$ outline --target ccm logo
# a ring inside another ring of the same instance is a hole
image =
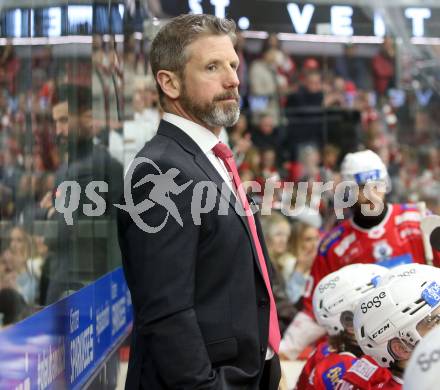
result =
[[[426,372],[430,369],[432,365],[440,360],[440,349],[435,349],[437,350],[434,350],[429,353],[423,353],[418,357],[417,362],[422,372]]]
[[[376,296],[371,300],[367,302],[362,303],[361,306],[362,313],[367,313],[370,308],[375,307],[377,308],[381,306],[381,300],[386,297],[386,293],[387,292],[383,291],[378,295]]]
[[[379,335],[383,334],[386,330],[390,329],[390,323],[387,323],[386,325],[379,329],[375,332],[371,336],[373,340],[379,336]]]

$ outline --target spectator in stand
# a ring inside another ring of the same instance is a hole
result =
[[[345,108],[349,106],[348,97],[353,95],[352,94],[348,94],[346,89],[347,87],[346,81],[340,77],[335,77],[337,78],[332,78],[328,90],[324,94],[324,100],[323,105],[326,107],[334,107]]]
[[[281,94],[283,99],[283,95],[293,92],[294,85],[294,76],[296,72],[296,65],[293,60],[285,50],[283,50],[281,42],[278,38],[277,33],[271,33],[268,37],[263,43],[262,52],[266,52],[268,50],[276,50],[276,64],[277,76]]]
[[[3,162],[2,166],[0,170],[0,177],[2,184],[9,188],[12,192],[13,197],[15,198],[17,191],[19,182],[23,172],[18,162],[18,153],[10,147],[6,146],[3,152]]]
[[[233,148],[239,143],[242,138],[249,134],[248,127],[248,121],[246,116],[242,113],[241,113],[239,118],[237,122],[234,126],[229,129],[229,140]]]
[[[314,181],[321,181],[320,170],[320,163],[321,157],[319,149],[313,145],[305,145],[300,151],[298,158],[298,161],[292,161],[285,164],[285,168],[287,169],[288,173],[288,181],[294,182],[298,182],[307,177]]]
[[[73,214],[73,223],[69,224],[65,219],[63,214],[58,212],[51,206],[52,214],[48,213],[48,217],[58,222],[58,239],[55,244],[56,261],[51,268],[50,281],[47,294],[48,302],[52,303],[68,291],[79,289],[88,278],[95,278],[105,273],[108,269],[108,263],[114,255],[117,259],[118,254],[112,251],[112,246],[116,239],[114,227],[115,208],[108,206],[119,202],[123,189],[123,169],[121,164],[111,156],[107,148],[101,144],[94,144],[93,139],[94,131],[94,118],[92,112],[92,92],[90,88],[71,84],[66,84],[59,87],[52,110],[53,117],[58,135],[68,147],[68,160],[61,165],[57,172],[56,189],[62,181],[76,181],[82,189],[87,187],[90,182],[100,181],[108,184],[107,192],[99,191],[105,202],[106,207],[103,215],[96,217],[91,217],[84,214],[84,204],[90,203],[84,191],[80,193],[79,206]],[[108,228],[105,236],[90,235],[79,239],[80,220],[86,220],[90,223],[101,220],[107,224]],[[56,193],[57,200],[64,203],[68,193]],[[88,269],[84,269],[80,264],[87,264]],[[67,123],[63,120],[67,117]]]
[[[261,164],[260,175],[256,177],[256,181],[261,185],[261,191],[260,195],[263,196],[265,191],[265,186],[269,182],[275,185],[274,189],[274,193],[272,201],[273,208],[279,209],[280,207],[279,203],[280,203],[282,195],[282,186],[275,184],[280,182],[280,174],[277,167],[276,162],[276,149],[268,147],[261,150]]]
[[[312,264],[316,256],[320,237],[318,228],[307,222],[296,219],[292,221],[289,245],[289,250],[293,255],[293,260],[289,264],[289,272],[286,272],[286,277],[285,281],[287,294],[291,302],[295,305],[301,299],[305,292],[306,286],[309,276]]]
[[[323,104],[323,98],[324,100],[323,92],[322,77],[320,72],[314,70],[306,73],[305,75],[303,84],[297,92],[288,96],[287,100],[286,109],[292,109],[314,107],[321,107]]]
[[[27,303],[32,304],[38,301],[39,281],[38,275],[41,275],[41,269],[42,265],[34,261],[33,256],[32,240],[30,235],[22,227],[16,226],[9,231],[9,246],[2,254],[1,259],[4,267],[1,278],[0,286],[14,288],[21,294]]]
[[[16,56],[14,48],[12,45],[11,41],[8,41],[6,45],[0,47],[0,88],[6,88],[9,95],[15,96],[17,92],[17,86],[18,82],[17,77],[19,73],[20,69],[20,59]]]
[[[286,282],[291,272],[294,259],[293,255],[288,252],[288,245],[291,227],[287,219],[281,214],[277,212],[273,212],[268,216],[262,217],[262,225],[265,238],[267,245],[269,256],[274,267],[274,275],[272,283],[272,287],[277,308],[281,334],[295,316],[297,311],[288,298],[286,292]]]
[[[341,153],[340,148],[333,144],[326,144],[323,148],[322,153],[322,157],[321,178],[325,181],[329,181],[337,179],[338,175],[337,170],[337,166]]]
[[[248,124],[246,116],[244,114],[240,114],[240,116],[236,124],[229,130],[228,137],[229,143],[231,147],[234,154],[238,168],[244,160],[246,156],[246,154],[253,145],[251,139],[251,135],[248,129]]]
[[[272,116],[269,112],[264,112],[260,114],[257,126],[252,133],[252,141],[255,146],[261,149],[270,147],[276,149],[280,155],[282,154],[283,144],[283,135],[280,127],[276,127],[275,123]]]
[[[384,96],[387,91],[395,86],[395,47],[393,38],[389,37],[385,37],[379,53],[372,58],[372,67],[375,91],[380,97]]]
[[[279,81],[277,75],[277,59],[279,51],[275,49],[267,49],[262,55],[260,59],[256,60],[251,64],[249,72],[250,94],[250,103],[252,114],[252,121],[254,125],[258,122],[261,111],[265,111],[272,119],[275,126],[280,125],[280,111],[279,88]],[[259,102],[257,107],[255,102]]]
[[[367,71],[364,64],[361,59],[357,54],[357,46],[353,44],[346,44],[344,47],[344,51],[342,56],[336,58],[335,64],[335,68],[336,74],[344,79],[344,80],[353,82],[357,88],[362,89],[366,89],[368,82],[366,77]]]
[[[244,158],[239,166],[239,172],[242,182],[256,180],[256,178],[261,176],[261,153],[259,149],[253,146],[246,151]]]
[[[133,116],[135,121],[141,121],[144,119],[143,116],[143,112],[145,108],[145,103],[142,91],[141,89],[136,89],[133,94],[132,99],[132,104]]]

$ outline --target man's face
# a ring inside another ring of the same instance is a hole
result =
[[[192,119],[208,128],[230,127],[236,123],[240,115],[238,87],[239,83],[237,72],[239,61],[229,36],[208,36],[197,39],[187,47],[188,62],[185,67],[180,94],[178,100],[185,111]]]
[[[273,133],[274,128],[273,124],[273,120],[271,116],[265,116],[261,118],[260,123],[260,127],[261,133],[263,133],[265,135],[269,135]]]
[[[67,102],[61,102],[53,106],[52,113],[56,129],[56,135],[60,138],[61,142],[68,142],[69,133],[74,134],[81,139],[90,137],[93,133],[93,114],[91,109],[83,111],[79,114],[69,113],[68,104]]]
[[[56,129],[56,136],[63,139],[67,139],[68,135],[69,120],[68,113],[68,102],[61,102],[54,105],[52,109],[52,114]]]
[[[322,91],[322,84],[321,75],[318,73],[312,73],[308,75],[307,74],[306,82],[306,86],[307,90],[311,93],[318,93]]]

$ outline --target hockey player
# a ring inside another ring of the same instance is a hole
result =
[[[425,263],[425,258],[423,238],[420,226],[421,214],[415,205],[401,204],[390,204],[385,201],[385,188],[388,184],[389,180],[386,168],[379,156],[370,150],[358,152],[347,154],[342,163],[341,170],[343,180],[353,183],[359,187],[359,195],[356,202],[352,207],[352,214],[351,218],[344,220],[324,237],[320,244],[317,256],[312,267],[309,287],[306,291],[313,292],[314,288],[324,276],[339,269],[345,265],[356,263],[376,263],[390,268],[397,265],[407,263]],[[280,348],[281,355],[293,360],[307,346],[315,341],[324,334],[324,330],[317,325],[313,317],[312,298],[310,294],[303,299],[304,306],[286,330]],[[434,264],[439,264],[439,252],[434,252]],[[373,216],[367,209],[373,209]],[[374,181],[376,189],[371,185]]]
[[[342,389],[360,390],[375,389],[401,389],[403,382],[403,373],[413,350],[417,343],[434,327],[440,322],[440,271],[432,266],[424,270],[418,269],[415,274],[390,279],[388,283],[381,285],[360,300],[354,314],[354,324],[356,339],[366,356],[359,360],[346,372],[337,388]]]
[[[403,390],[433,390],[439,388],[440,356],[440,327],[437,327],[428,333],[416,347],[405,370]]]
[[[315,290],[313,298],[313,309],[318,323],[325,328],[329,338],[327,349],[327,356],[320,356],[320,351],[324,344],[319,345],[315,353],[310,356],[304,367],[297,384],[297,390],[312,389],[329,389],[334,388],[344,373],[362,353],[355,339],[352,320],[355,307],[361,298],[374,288],[373,280],[388,273],[386,268],[372,264],[355,264],[344,267],[322,279]]]

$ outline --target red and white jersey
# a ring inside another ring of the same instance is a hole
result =
[[[356,356],[347,352],[343,352],[339,353],[332,353],[316,364],[309,377],[307,383],[303,384],[303,387],[297,387],[298,390],[331,390],[335,389],[337,385],[344,375],[357,360]]]
[[[296,387],[297,390],[301,390],[302,389],[307,388],[307,384],[309,380],[311,373],[317,364],[327,357],[332,353],[336,353],[336,351],[333,351],[327,342],[321,342],[312,352],[309,356],[298,379]]]
[[[323,277],[349,264],[358,263],[376,263],[391,268],[401,264],[414,262],[419,263],[425,263],[423,240],[420,225],[421,215],[416,206],[409,204],[388,204],[388,210],[384,219],[380,224],[370,229],[365,229],[358,226],[350,219],[344,220],[324,237],[320,244],[317,256],[313,264],[309,283],[304,300],[304,311],[313,317],[312,297],[314,288]],[[434,265],[440,266],[440,254],[434,250]]]
[[[390,370],[377,364],[374,359],[369,356],[364,356],[353,364],[343,376],[343,377],[336,388],[338,390],[377,390],[381,389],[392,390],[402,390],[403,380],[393,375]]]

